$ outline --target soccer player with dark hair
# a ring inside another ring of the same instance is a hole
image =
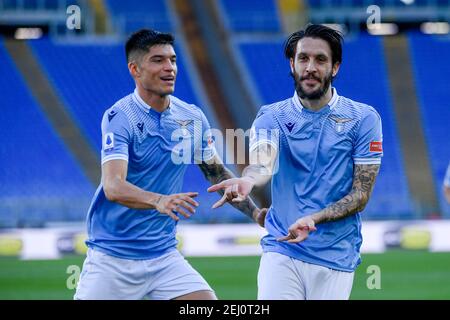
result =
[[[174,39],[172,35],[151,30],[143,29],[131,35],[125,46],[129,72],[137,85],[135,91],[121,99],[105,112],[102,121],[102,181],[95,194],[88,212],[87,220],[88,234],[88,251],[74,299],[216,299],[214,292],[203,278],[193,269],[176,248],[176,226],[181,216],[189,218],[199,204],[195,200],[196,192],[181,193],[183,178],[188,163],[197,163],[212,184],[234,176],[223,165],[215,150],[208,121],[200,109],[173,96],[177,71],[177,57],[173,47]],[[252,199],[233,205],[258,222],[264,217],[266,210],[257,209]]]
[[[373,107],[339,95],[331,83],[338,73],[342,60],[342,34],[323,25],[308,25],[305,29],[293,33],[285,42],[285,55],[289,62],[295,86],[294,95],[290,98],[261,108],[253,124],[250,137],[250,165],[246,167],[241,178],[234,178],[211,187],[207,191],[226,190],[225,196],[213,206],[217,207],[228,201],[237,202],[245,200],[255,186],[262,186],[272,179],[272,204],[264,221],[268,234],[261,241],[263,251],[258,276],[258,299],[348,299],[351,292],[355,268],[360,264],[361,230],[361,213],[368,202],[380,167],[382,152],[382,130],[380,116]]]

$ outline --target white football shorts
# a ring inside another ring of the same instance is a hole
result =
[[[138,260],[124,259],[111,256],[97,250],[89,248],[87,253],[74,298],[78,300],[139,300],[143,299],[162,300],[170,300],[194,292],[204,290],[213,291],[204,279],[187,261],[176,249],[157,258],[146,260]]]
[[[346,272],[334,270],[326,267],[308,263],[274,252],[264,252],[261,258],[258,276],[258,300],[348,300],[351,293],[353,282],[354,272]]]

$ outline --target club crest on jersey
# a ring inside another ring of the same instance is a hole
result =
[[[341,118],[333,117],[333,116],[329,118],[335,122],[335,129],[337,133],[339,133],[343,132],[344,128],[344,124],[352,120],[351,118]]]
[[[103,150],[106,151],[114,149],[114,134],[112,133],[106,133],[104,137],[103,146]]]
[[[181,127],[183,136],[187,135],[188,132],[187,127],[193,120],[175,120],[180,126]]]

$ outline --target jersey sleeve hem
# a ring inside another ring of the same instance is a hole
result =
[[[113,160],[124,160],[128,162],[128,156],[123,154],[112,154],[114,155],[110,155],[103,158],[101,162],[102,165],[107,162]]]
[[[381,164],[381,158],[353,158],[354,164],[369,164],[367,165],[374,164]]]

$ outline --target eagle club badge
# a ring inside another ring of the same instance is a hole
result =
[[[335,122],[335,129],[337,133],[339,133],[343,132],[345,123],[350,121],[353,119],[349,118],[339,118],[332,116],[329,118]]]
[[[182,135],[184,136],[188,134],[187,126],[194,120],[175,120],[180,126],[182,131]]]

